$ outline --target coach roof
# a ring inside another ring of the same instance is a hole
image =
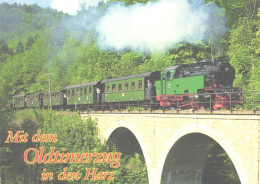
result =
[[[64,89],[68,89],[79,88],[87,86],[94,86],[98,84],[98,82],[89,82],[91,83],[86,83],[78,85],[70,86],[69,86]]]
[[[102,83],[106,83],[111,82],[124,80],[136,78],[146,77],[150,77],[154,72],[146,72],[148,73],[138,74],[133,75],[117,78],[111,79],[107,79],[100,82]]]

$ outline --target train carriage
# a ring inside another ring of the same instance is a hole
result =
[[[114,102],[131,102],[142,101],[151,100],[155,94],[154,83],[154,81],[159,79],[160,77],[160,72],[148,72],[148,73],[132,75],[124,77],[112,79],[108,79],[101,82],[104,86],[104,96],[103,100],[105,103]]]
[[[91,83],[80,84],[82,85],[69,86],[65,88],[67,97],[67,105],[70,106],[83,106],[92,105],[101,101],[101,96],[102,84],[101,86],[100,82],[89,82]]]
[[[13,96],[13,108],[17,109],[24,108],[26,107],[25,100],[25,95],[15,95],[17,96]]]
[[[28,93],[30,94],[26,94],[25,97],[25,107],[30,108],[34,108],[41,107],[41,99],[40,97],[41,93]]]
[[[51,92],[51,100],[50,97],[50,93],[48,92],[41,94],[40,95],[40,99],[42,99],[41,104],[41,106],[45,107],[49,107],[50,105],[50,99],[51,101],[52,108],[57,108],[62,107],[66,105],[66,95],[65,90],[55,90]]]

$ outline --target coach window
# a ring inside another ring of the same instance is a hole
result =
[[[77,89],[76,95],[79,96],[79,89]]]
[[[93,94],[92,93],[92,87],[89,87],[89,95]]]
[[[118,91],[121,92],[122,90],[122,85],[120,84],[118,84]]]
[[[138,90],[142,90],[143,86],[142,88],[143,84],[142,86],[142,80],[141,80],[139,81],[138,82]]]
[[[84,95],[88,94],[87,93],[86,90],[86,86],[84,89]]]
[[[72,97],[76,96],[75,95],[74,93],[75,93],[73,88],[72,90]]]
[[[67,93],[68,97],[70,97],[70,90],[68,90]]]
[[[83,90],[84,89],[80,88],[80,96],[84,95],[83,94]]]
[[[166,75],[166,80],[169,80],[171,76],[171,72],[167,72]]]
[[[109,93],[110,93],[110,86],[108,84],[106,87],[106,92]]]
[[[116,85],[114,84],[112,84],[112,92],[115,93],[116,91]]]
[[[135,90],[135,82],[131,82],[131,90]]]
[[[125,91],[128,91],[128,83],[125,83]]]

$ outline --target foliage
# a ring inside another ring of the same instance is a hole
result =
[[[202,180],[202,183],[209,184],[207,183],[214,184],[240,184],[240,181],[236,171],[232,162],[225,151],[223,149],[218,143],[213,149],[208,157],[204,168]]]
[[[84,178],[86,172],[86,168],[98,168],[98,172],[115,172],[114,181],[106,181],[109,183],[135,183],[140,180],[143,183],[148,183],[147,173],[143,157],[137,154],[132,157],[128,156],[121,157],[119,161],[120,165],[118,168],[111,168],[109,163],[95,163],[91,162],[86,164],[74,163],[40,164],[34,164],[30,165],[25,163],[23,159],[23,155],[26,149],[31,148],[35,148],[39,150],[41,146],[45,148],[44,154],[49,152],[51,147],[55,146],[55,151],[71,153],[113,153],[117,150],[112,150],[104,143],[102,143],[98,137],[98,133],[96,125],[96,120],[89,118],[84,120],[78,115],[69,113],[57,113],[44,110],[29,109],[15,112],[0,112],[2,116],[0,130],[3,134],[1,132],[1,141],[6,139],[7,135],[7,131],[11,131],[23,130],[29,134],[27,143],[15,144],[6,144],[0,148],[1,156],[1,165],[0,169],[3,171],[2,180],[5,183],[38,183],[41,179],[41,175],[44,169],[48,172],[54,172],[54,177],[51,183],[75,183],[75,181],[58,181],[57,178],[58,174],[62,172],[65,167],[71,172],[79,172],[81,177],[79,182],[85,183]],[[32,143],[32,136],[36,134],[38,129],[41,129],[41,134],[57,134],[58,137],[56,142],[42,142]],[[105,183],[107,182],[102,181],[90,181],[87,183]],[[33,155],[29,155],[29,159],[34,158]],[[66,152],[61,149],[66,147]]]
[[[120,168],[119,175],[124,177],[117,177],[115,181],[115,183],[137,183],[148,184],[148,177],[146,167],[145,165],[143,156],[136,153],[135,154],[135,155],[131,157],[128,156],[128,157],[123,158],[122,163],[123,167]]]
[[[123,2],[126,6],[133,5],[133,4],[140,3],[144,4],[148,2],[150,0],[119,0],[117,1]],[[110,2],[115,2],[118,0],[110,0]]]
[[[260,89],[259,77],[260,78],[259,72],[260,68],[259,47],[260,37],[257,35],[256,28],[260,26],[259,21],[255,20],[253,21],[249,21],[248,18],[242,18],[238,24],[230,33],[230,44],[228,54],[231,63],[235,69],[236,73],[235,86],[243,89],[256,90]]]
[[[38,125],[36,121],[38,117],[31,109],[27,113],[8,111],[0,111],[0,123],[1,141],[2,143],[0,149],[1,155],[0,166],[1,174],[1,178],[3,183],[8,183],[12,184],[21,183],[30,183],[30,182],[36,171],[29,168],[27,169],[26,165],[23,160],[23,155],[25,150],[30,147],[36,146],[30,142],[19,144],[13,143],[15,144],[5,144],[4,142],[6,139],[9,131],[15,132],[19,130],[24,130],[30,134],[33,134],[35,129],[37,129]]]

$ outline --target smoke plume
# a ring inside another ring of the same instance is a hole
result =
[[[141,52],[146,51],[152,52],[155,51],[164,51],[175,46],[179,43],[186,43],[197,44],[202,41],[210,41],[214,42],[224,35],[227,30],[225,26],[226,19],[224,11],[216,6],[214,3],[207,4],[201,0],[190,1],[186,0],[161,0],[156,2],[149,2],[145,5],[141,4],[137,4],[129,6],[125,6],[121,3],[117,3],[113,4],[108,8],[106,13],[99,20],[95,28],[98,34],[98,43],[101,48],[106,49],[112,49],[119,51],[126,49],[136,50]]]

